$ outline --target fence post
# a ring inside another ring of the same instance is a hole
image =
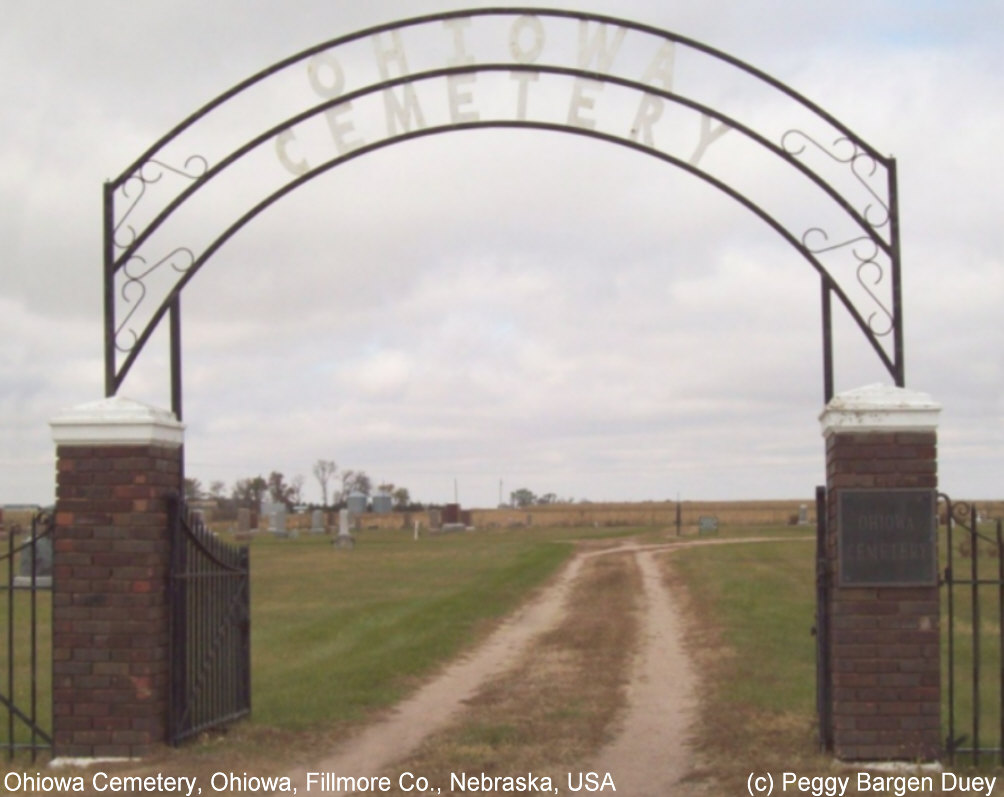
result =
[[[941,702],[939,608],[937,568],[935,493],[937,486],[936,430],[940,406],[925,394],[899,388],[875,385],[836,395],[820,417],[826,444],[827,482],[827,549],[830,577],[827,605],[829,618],[830,730],[835,756],[847,760],[931,760],[941,753],[940,724]],[[901,506],[910,492],[928,512],[859,508]],[[849,508],[852,491],[858,504],[842,518],[838,508]]]
[[[57,449],[57,478],[53,570],[53,724],[54,754],[58,757],[88,758],[143,757],[165,742],[169,693],[169,608],[168,604],[169,540],[165,495],[180,491],[183,427],[170,412],[117,396],[66,410],[50,422]]]

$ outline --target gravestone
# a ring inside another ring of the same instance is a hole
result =
[[[18,574],[14,579],[13,586],[17,588],[30,588],[32,584],[32,564],[34,560],[35,579],[34,583],[36,587],[45,589],[52,588],[52,540],[50,535],[42,537],[34,538],[34,545],[29,545],[22,550],[21,555]]]
[[[337,548],[341,549],[350,550],[354,547],[355,541],[349,530],[350,522],[350,511],[346,508],[339,510],[339,529],[336,538],[333,543]]]
[[[310,530],[312,534],[323,534],[325,531],[324,515],[323,511],[319,509],[312,510],[311,519],[311,528]]]
[[[801,526],[809,524],[808,515],[808,508],[806,504],[801,504],[799,508],[797,524]]]
[[[716,516],[699,516],[698,529],[699,533],[713,533],[718,531],[718,520]]]
[[[287,511],[284,505],[280,504],[272,504],[273,511],[270,517],[270,529],[278,538],[286,538],[290,535],[287,529]]]
[[[235,535],[235,539],[239,541],[246,541],[252,538],[251,525],[251,511],[247,508],[239,508],[237,515],[237,529]]]

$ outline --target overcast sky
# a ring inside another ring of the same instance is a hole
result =
[[[351,161],[292,193],[235,236],[198,273],[183,293],[187,473],[206,484],[276,471],[303,476],[308,501],[321,498],[310,468],[321,457],[409,489],[418,501],[452,501],[456,479],[462,504],[488,507],[517,487],[589,500],[808,498],[825,476],[818,416],[823,408],[819,282],[809,265],[781,237],[737,203],[671,165],[619,146],[575,136],[512,130],[453,133],[396,145]],[[55,456],[48,421],[61,410],[103,397],[101,189],[178,121],[225,89],[283,57],[363,27],[434,11],[505,5],[453,0],[214,0],[1,0],[0,224],[0,503],[52,501]],[[941,487],[957,497],[1004,497],[1004,226],[1001,222],[1004,124],[1004,8],[997,0],[709,3],[704,0],[592,0],[539,5],[593,11],[653,25],[711,45],[769,73],[818,103],[899,165],[907,387],[929,393],[944,406],[939,434]],[[676,89],[693,91],[787,128],[783,108],[719,82],[719,72],[679,57]],[[837,391],[889,380],[859,332],[838,320]],[[158,406],[169,407],[166,344],[160,334],[148,346],[120,393]],[[743,161],[733,132],[707,162],[798,210],[796,202],[754,163]],[[636,107],[617,117],[616,91],[580,95],[579,110],[630,128]],[[229,196],[190,224],[217,234],[230,223]],[[358,134],[386,119],[360,101],[351,120]],[[482,77],[464,108],[490,107],[493,82]],[[241,142],[262,131],[237,114],[226,132]],[[412,69],[423,60],[420,37],[406,44]],[[287,154],[314,157],[304,132]],[[306,70],[289,77],[309,89]]]

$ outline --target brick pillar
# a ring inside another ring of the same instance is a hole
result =
[[[56,526],[54,539],[53,642],[53,726],[56,757],[142,757],[165,741],[169,683],[169,619],[167,596],[169,549],[165,496],[180,489],[182,426],[171,413],[117,397],[70,409],[51,421],[57,452]]]
[[[831,577],[829,597],[832,740],[836,757],[847,760],[932,760],[941,752],[940,643],[935,522],[914,524],[910,512],[894,511],[879,516],[873,540],[885,546],[869,545],[869,528],[864,510],[847,511],[852,499],[860,504],[901,505],[904,499],[933,506],[937,483],[936,432],[939,407],[929,396],[900,388],[876,385],[836,395],[821,417],[826,444],[828,503],[827,544]],[[909,544],[889,545],[885,530],[904,518],[908,521],[893,533]],[[917,585],[919,571],[931,574],[926,584]],[[926,549],[933,549],[932,562],[919,556]],[[842,531],[845,549],[841,565],[840,541]],[[850,572],[868,569],[864,577]]]

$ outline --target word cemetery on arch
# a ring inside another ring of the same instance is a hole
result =
[[[710,46],[642,24],[576,10],[485,8],[429,15],[384,24],[324,42],[264,68],[189,115],[104,187],[105,398],[67,410],[51,421],[57,454],[52,600],[53,731],[7,694],[0,699],[31,732],[31,750],[51,748],[60,756],[141,756],[247,714],[251,706],[248,549],[227,545],[211,535],[181,498],[185,429],[182,419],[181,296],[186,287],[232,237],[283,197],[324,174],[338,191],[338,165],[432,135],[476,135],[484,128],[538,136],[560,133],[625,148],[724,193],[774,230],[818,275],[821,301],[826,486],[817,489],[817,705],[821,746],[846,760],[930,759],[963,750],[953,730],[942,743],[936,521],[938,403],[905,387],[896,163],[786,84]],[[833,307],[846,313],[892,383],[834,391]],[[133,402],[118,394],[154,332],[166,318],[169,324],[171,410]],[[102,662],[76,656],[81,650],[101,650]]]
[[[469,16],[444,20],[442,34],[451,41],[453,50],[442,63],[443,71],[431,70],[424,79],[446,75],[445,82],[436,80],[435,94],[427,104],[413,82],[403,32],[399,29],[372,35],[373,61],[383,82],[392,87],[396,77],[401,87],[382,90],[383,138],[428,128],[433,104],[436,112],[446,111],[450,126],[477,125],[486,120],[489,107],[500,124],[530,122],[531,92],[546,94],[548,106],[557,112],[550,122],[591,131],[600,130],[606,80],[621,86],[642,85],[666,95],[674,92],[676,43],[665,39],[650,41],[652,54],[637,82],[611,73],[629,30],[580,19],[575,63],[546,67],[538,64],[547,46],[547,30],[540,16],[516,16],[509,29],[499,31],[508,41],[512,64],[487,64],[470,52],[467,33],[474,23]],[[341,101],[323,114],[337,156],[365,147],[368,142],[359,135],[352,100],[344,96],[350,83],[334,48],[314,55],[307,64],[307,77],[311,88],[320,99]],[[641,93],[633,117],[615,109],[615,121],[621,123],[620,137],[655,150],[657,127],[661,139],[668,141],[681,120],[672,121],[666,114],[667,99],[652,92]],[[696,168],[709,146],[729,130],[729,126],[702,112],[695,119],[687,120],[693,131],[694,146],[687,162]],[[309,162],[292,154],[300,140],[293,127],[276,136],[276,150],[281,164],[295,176],[310,172]],[[537,88],[543,74],[572,77],[565,89],[565,100]],[[503,80],[492,80],[492,72],[503,72]],[[614,126],[609,134],[618,136]]]

